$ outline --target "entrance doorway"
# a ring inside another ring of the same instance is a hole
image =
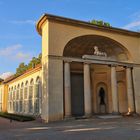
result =
[[[84,114],[84,87],[83,78],[83,74],[77,73],[71,73],[71,100],[72,112],[72,116],[83,116]]]
[[[104,83],[100,83],[97,87],[97,103],[98,113],[101,114],[106,114],[107,112],[107,92],[106,85]]]
[[[103,87],[101,87],[99,91],[99,96],[98,94],[99,98],[99,105],[100,113],[106,113],[106,109],[105,96],[105,91]]]

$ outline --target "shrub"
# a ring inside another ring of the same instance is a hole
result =
[[[0,117],[2,117],[12,120],[14,120],[23,122],[28,121],[32,121],[36,119],[32,116],[27,116],[23,115],[15,114],[10,113],[0,112]]]

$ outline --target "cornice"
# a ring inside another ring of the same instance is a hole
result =
[[[50,21],[60,22],[64,24],[69,24],[74,26],[78,26],[92,29],[97,30],[105,31],[108,32],[112,32],[125,35],[131,36],[140,37],[140,33],[138,32],[131,31],[123,29],[113,27],[109,27],[103,26],[92,24],[88,22],[77,20],[69,18],[67,18],[59,16],[48,14],[47,13],[42,16],[41,17],[38,21],[36,25],[36,28],[39,34],[42,35],[42,26],[46,20],[52,20]]]

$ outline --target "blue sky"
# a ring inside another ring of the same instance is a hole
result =
[[[111,0],[21,0],[0,0],[0,74],[7,72],[12,72],[14,73],[19,63],[24,61],[26,64],[33,56],[37,56],[41,51],[41,38],[36,31],[35,26],[36,21],[38,20],[43,13],[48,13],[66,17],[87,21],[92,19],[103,20],[110,23],[113,27],[123,28],[136,31],[140,30],[140,0],[115,0],[117,1]]]

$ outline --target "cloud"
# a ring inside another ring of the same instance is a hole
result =
[[[123,27],[125,29],[130,29],[138,27],[139,29],[140,25],[140,20],[136,21],[135,21],[128,24]]]
[[[20,52],[16,54],[15,58],[19,60],[27,60],[31,59],[31,58],[30,54],[26,54],[22,52]]]
[[[25,52],[26,51],[22,49],[25,48],[20,44],[16,44],[14,45],[13,45],[0,49],[0,57],[2,57],[6,59],[7,58],[11,60],[18,61],[26,61],[31,59],[32,57],[33,56],[29,53]]]
[[[0,50],[0,56],[8,56],[12,54],[21,48],[22,48],[22,45],[21,44],[17,44],[15,45],[9,46],[5,48],[1,49]]]
[[[32,20],[13,20],[8,22],[10,23],[18,25],[21,25],[26,24],[35,25],[36,23],[36,21]]]
[[[129,16],[132,20],[139,20],[140,18],[140,11],[138,11],[134,13]]]
[[[5,72],[7,73],[6,71],[10,71],[14,72],[16,68],[17,66],[18,68],[19,63],[24,62],[26,64],[31,60],[33,56],[37,56],[36,55],[35,51],[27,50],[27,47],[26,47],[21,44],[13,44],[15,45],[10,45],[2,48],[0,45],[0,66],[1,70],[0,68],[1,73]],[[4,75],[5,78],[5,75],[8,75],[4,73],[5,74],[1,74],[0,73],[0,78],[3,78],[3,75]],[[8,72],[9,75],[10,72]]]
[[[13,75],[13,73],[11,72],[6,72],[0,75],[0,77],[1,79],[5,79]]]
[[[122,27],[122,28],[127,29],[139,30],[140,26],[140,11],[138,11],[134,13],[129,16],[129,17],[131,21],[131,22]]]

